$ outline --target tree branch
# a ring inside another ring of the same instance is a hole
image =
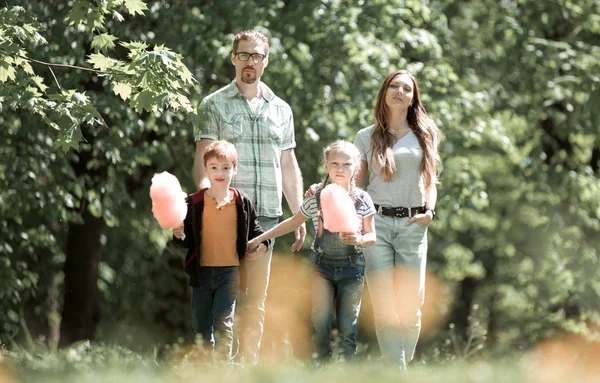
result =
[[[31,62],[51,67],[57,67],[73,69],[92,72],[102,75],[104,74],[111,75],[126,75],[131,76],[131,74],[126,73],[122,72],[102,71],[90,68],[83,67],[74,65],[50,63],[30,58],[14,54],[11,55]]]
[[[62,88],[57,78],[54,73],[54,72],[51,67],[47,68],[49,69],[59,89],[63,89]]]

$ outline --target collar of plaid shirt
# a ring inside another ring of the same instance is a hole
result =
[[[273,91],[265,84],[261,81],[259,84],[260,90],[261,88],[263,98],[270,102],[274,99],[275,95]],[[244,97],[237,86],[234,79],[231,83],[231,86],[225,90],[227,96],[232,97],[238,96]]]

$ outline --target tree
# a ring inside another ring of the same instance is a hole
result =
[[[489,202],[464,211],[464,205],[454,212],[443,252],[446,261],[478,272],[467,279],[461,272],[453,276],[460,285],[457,307],[478,303],[487,308],[483,318],[492,340],[502,343],[508,348],[518,345],[527,347],[560,330],[590,333],[589,321],[597,323],[596,307],[598,302],[597,235],[600,212],[597,198],[590,197],[598,192],[598,89],[599,29],[597,2],[486,2],[466,7],[461,3],[451,1],[444,4],[443,13],[452,32],[448,37],[451,64],[470,89],[486,100],[488,118],[482,121],[476,132],[469,132],[476,140],[460,151],[475,160],[475,174]],[[489,152],[488,142],[495,132],[500,132],[506,150]],[[455,311],[454,320],[466,327],[468,310]]]
[[[11,187],[3,197],[9,204],[3,206],[3,216],[9,218],[4,228],[9,242],[3,247],[15,260],[22,274],[11,273],[8,285],[20,285],[24,275],[32,288],[50,270],[56,271],[62,259],[54,259],[46,270],[35,268],[36,252],[64,255],[64,294],[61,339],[65,344],[84,338],[93,338],[99,314],[97,282],[102,235],[106,225],[116,225],[116,211],[122,203],[132,203],[130,196],[119,191],[142,186],[136,183],[142,175],[153,170],[152,161],[129,149],[136,142],[148,147],[170,133],[156,129],[154,112],[163,118],[173,118],[166,109],[184,113],[192,109],[184,88],[192,83],[192,75],[181,61],[181,56],[160,45],[151,48],[142,42],[127,41],[116,44],[117,37],[103,32],[110,28],[126,30],[122,10],[134,15],[146,9],[145,3],[135,0],[119,0],[100,3],[81,0],[68,9],[60,2],[29,2],[0,10],[0,80],[4,83],[0,91],[0,106],[10,111],[2,121],[10,123],[3,146],[14,145],[4,150],[6,179]],[[38,149],[57,161],[48,166],[35,160],[38,154],[30,149],[36,140]],[[14,308],[21,298],[12,293],[8,314],[12,324],[19,318]],[[78,149],[61,157],[47,151],[53,146]],[[29,128],[42,122],[57,130],[57,135]],[[166,144],[146,151],[146,156],[164,155]],[[31,175],[24,184],[17,177],[23,173]],[[32,191],[25,203],[20,194]],[[67,70],[57,76],[55,67]],[[8,162],[12,153],[16,154],[16,161]],[[103,54],[112,50],[115,58]],[[65,249],[52,251],[50,245]],[[39,192],[49,185],[46,195]],[[41,217],[43,226],[36,227]]]

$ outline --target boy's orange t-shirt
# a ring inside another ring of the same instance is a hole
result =
[[[201,249],[200,265],[212,267],[217,266],[239,266],[239,260],[237,252],[237,209],[234,197],[226,204],[218,207],[215,199],[204,195],[204,207],[202,220]]]

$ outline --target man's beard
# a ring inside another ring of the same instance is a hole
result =
[[[256,71],[247,71],[249,72],[244,71],[242,74],[242,78],[241,78],[243,82],[248,84],[252,84],[257,81]]]

